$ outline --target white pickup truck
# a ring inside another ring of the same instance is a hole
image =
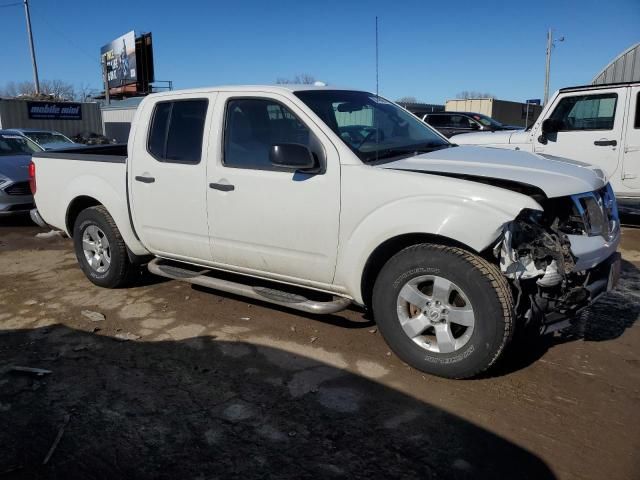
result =
[[[141,264],[156,274],[308,312],[330,315],[354,303],[370,308],[381,333],[400,358],[421,371],[452,378],[472,377],[495,363],[518,329],[533,325],[538,333],[561,328],[586,306],[615,285],[619,272],[619,226],[615,198],[601,171],[584,165],[531,153],[457,146],[394,103],[367,92],[316,87],[247,86],[175,91],[147,96],[138,108],[127,145],[35,153],[32,182],[37,208],[32,214],[37,221],[64,231],[73,238],[79,265],[94,284],[110,288],[123,286]]]
[[[602,169],[609,179],[619,202],[630,207],[640,207],[640,82],[566,88],[559,90],[548,103],[535,123],[529,129],[516,131],[477,132],[455,136],[454,142],[461,145],[478,145],[527,151],[566,158],[588,163]]]

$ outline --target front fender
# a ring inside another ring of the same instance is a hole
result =
[[[362,276],[368,260],[377,247],[398,236],[409,234],[427,234],[446,238],[464,245],[472,251],[480,252],[493,244],[502,232],[505,223],[512,221],[523,208],[540,210],[541,206],[529,196],[507,190],[462,180],[440,177],[432,187],[433,192],[402,196],[378,205],[368,205],[366,212],[357,219],[345,215],[342,221],[337,265],[334,283],[343,287],[358,302],[362,303]],[[346,207],[342,211],[351,212],[354,208]],[[404,181],[405,192],[410,184]],[[372,195],[367,198],[377,198]],[[349,203],[348,197],[344,202]]]

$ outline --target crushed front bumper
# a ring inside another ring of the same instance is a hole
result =
[[[580,311],[589,306],[605,293],[615,287],[620,279],[621,255],[616,251],[620,241],[620,232],[616,222],[611,230],[597,235],[564,234],[557,226],[557,222],[540,222],[540,214],[524,211],[519,217],[505,226],[504,233],[494,252],[503,273],[511,282],[516,300],[516,314],[525,324],[538,327],[542,333],[549,333],[568,327]]]
[[[612,290],[619,283],[621,270],[621,253],[615,252],[603,262],[583,273],[585,280],[582,285],[575,285],[554,301],[550,300],[554,292],[539,292],[533,302],[531,313],[541,323],[541,333],[546,335],[570,326],[572,322],[580,312],[595,302],[604,294]]]

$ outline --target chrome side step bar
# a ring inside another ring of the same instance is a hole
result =
[[[178,266],[174,263],[170,263],[160,258],[154,258],[148,265],[148,270],[153,274],[202,286],[290,308],[308,313],[319,314],[329,314],[338,312],[345,309],[353,302],[349,299],[342,297],[334,297],[333,301],[319,301],[311,300],[301,295],[261,286],[253,286],[206,275],[212,271],[207,269],[197,270],[192,270]]]

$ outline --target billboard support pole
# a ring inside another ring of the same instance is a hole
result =
[[[30,50],[32,62],[34,78],[35,93],[38,95],[40,94],[40,87],[35,52],[32,31],[29,7],[28,0],[24,0],[25,15],[26,17],[27,31],[29,39]]]
[[[110,95],[108,81],[107,67],[106,58],[107,57],[103,56],[102,67],[103,73],[103,77],[105,92],[105,99],[107,104],[109,105],[110,103]]]

